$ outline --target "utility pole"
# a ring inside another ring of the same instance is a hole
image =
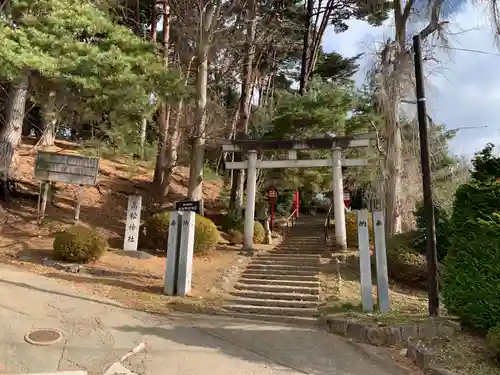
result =
[[[438,275],[438,268],[434,212],[429,152],[429,148],[426,107],[422,61],[421,44],[420,35],[414,35],[413,40],[414,59],[415,67],[416,90],[418,118],[420,142],[421,162],[423,189],[424,204],[426,227],[427,260],[428,278],[428,301],[429,317],[435,317],[439,316],[439,298]]]

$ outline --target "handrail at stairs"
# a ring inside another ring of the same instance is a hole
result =
[[[329,230],[331,227],[331,221],[333,204],[331,204],[327,213],[324,224],[324,240],[326,245],[328,242],[329,235],[328,234]]]
[[[296,218],[298,211],[297,209],[294,209],[290,216],[286,219],[284,226],[284,238],[286,238],[288,234],[289,230],[289,228],[293,228],[295,226]]]

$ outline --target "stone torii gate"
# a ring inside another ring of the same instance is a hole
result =
[[[370,132],[356,135],[325,138],[317,138],[301,140],[229,140],[221,142],[223,152],[247,152],[247,160],[239,162],[226,162],[226,169],[246,169],[247,173],[246,200],[244,232],[244,249],[251,250],[253,246],[253,234],[254,224],[257,169],[327,167],[332,167],[333,173],[333,195],[336,243],[342,250],[347,248],[343,192],[344,192],[342,172],[342,167],[359,166],[367,166],[367,159],[342,159],[342,149],[352,148],[369,147],[372,139],[376,139],[376,132]],[[332,151],[332,159],[297,160],[297,150],[313,150],[328,149]],[[258,161],[258,153],[263,151],[288,151],[288,160],[280,160]]]

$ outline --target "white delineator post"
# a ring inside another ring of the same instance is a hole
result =
[[[360,275],[361,295],[363,311],[368,312],[373,312],[373,307],[372,289],[371,268],[370,249],[369,238],[368,215],[368,210],[358,210],[357,215],[358,243],[359,249]]]
[[[167,295],[175,295],[177,291],[177,285],[178,263],[180,240],[180,233],[182,216],[179,212],[175,211],[170,213],[170,221],[168,235],[167,253],[164,292]]]
[[[337,246],[342,250],[348,249],[347,248],[344,203],[344,193],[342,171],[341,148],[336,148],[332,150],[333,187],[334,218],[335,220],[335,237]]]
[[[191,288],[193,253],[194,246],[195,224],[196,214],[191,211],[186,211],[182,213],[182,217],[179,255],[178,260],[177,287],[177,296],[185,296],[190,293]]]
[[[380,313],[385,313],[389,312],[390,299],[389,298],[389,289],[388,276],[387,261],[386,248],[385,233],[384,218],[382,210],[373,211],[372,218],[374,235],[376,262],[377,286],[377,293]]]
[[[257,151],[253,150],[249,150],[247,157],[247,175],[246,198],[245,218],[244,225],[244,250],[253,250],[253,237],[254,227],[255,207],[256,187],[257,177]]]

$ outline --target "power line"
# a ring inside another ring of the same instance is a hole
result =
[[[447,47],[443,47],[444,49],[460,51],[464,52],[468,52],[481,54],[488,55],[496,56],[500,56],[500,53],[489,52],[478,50],[463,48]]]

